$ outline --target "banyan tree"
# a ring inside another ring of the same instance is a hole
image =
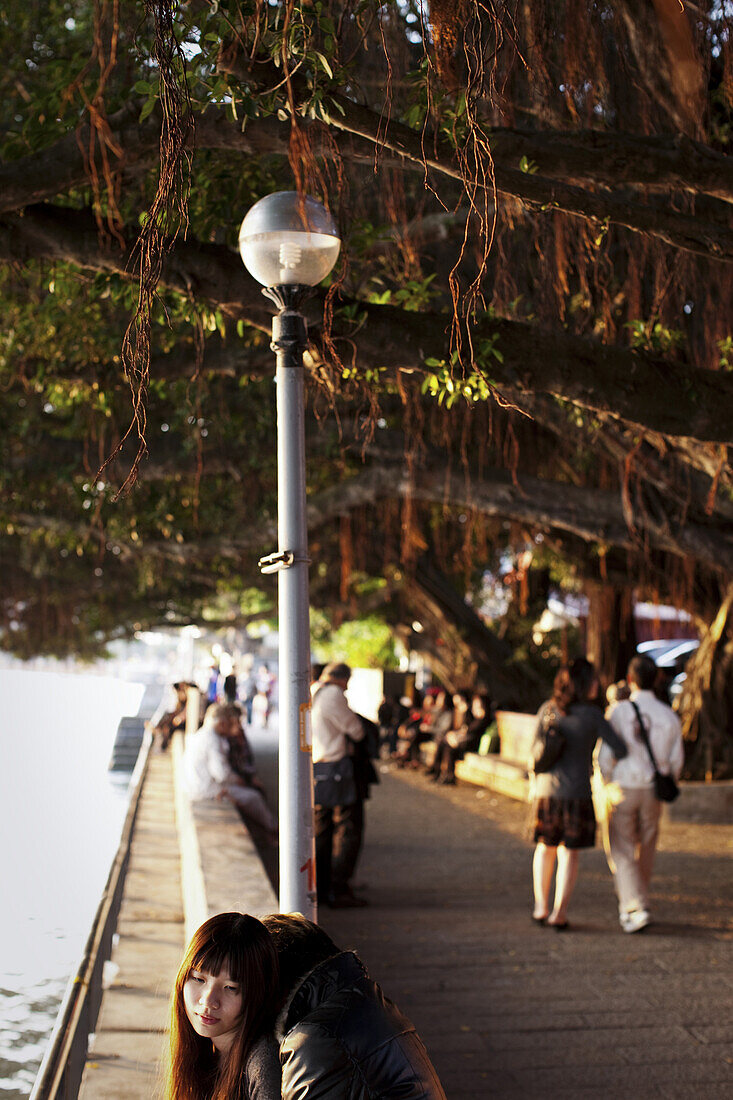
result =
[[[335,275],[307,304],[308,463],[313,603],[342,617],[374,611],[404,636],[417,618],[426,628],[410,642],[425,648],[446,683],[477,675],[518,705],[534,706],[542,684],[471,604],[477,578],[501,555],[513,557],[517,607],[543,591],[550,571],[590,597],[588,644],[610,680],[634,649],[632,606],[637,596],[671,603],[692,613],[703,638],[682,698],[691,774],[728,775],[733,767],[733,487],[729,449],[733,432],[731,15],[727,4],[673,0],[487,0],[363,2],[232,0],[7,3],[0,14],[0,191],[1,645],[18,653],[92,653],[104,640],[153,623],[260,614],[269,597],[256,571],[258,555],[272,549],[275,481],[269,306],[238,260],[235,235],[244,212],[262,195],[281,188],[313,193],[335,213],[345,243]]]

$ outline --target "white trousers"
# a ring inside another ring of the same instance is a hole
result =
[[[620,915],[638,909],[648,910],[648,897],[658,833],[661,806],[654,794],[653,788],[621,788],[613,783],[607,790],[607,811],[603,829],[604,845],[610,870],[614,876]]]
[[[227,794],[242,810],[245,815],[251,817],[253,821],[272,832],[277,830],[278,824],[277,819],[270,809],[263,795],[259,790],[232,784],[226,787]]]

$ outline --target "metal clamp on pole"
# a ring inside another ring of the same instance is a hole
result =
[[[291,551],[279,551],[263,557],[259,559],[258,564],[260,571],[264,574],[269,574],[277,572],[283,569],[289,568],[295,563],[295,554]]]
[[[311,564],[312,560],[309,556],[299,556],[291,551],[280,551],[259,559],[258,565],[262,573],[272,573],[287,569],[298,563]]]
[[[307,346],[307,328],[304,318],[298,313],[293,312],[288,309],[283,309],[273,317],[271,349],[277,353],[286,353],[282,366],[303,368],[301,354]]]

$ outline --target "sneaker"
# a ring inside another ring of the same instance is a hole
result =
[[[620,923],[623,931],[629,934],[639,932],[646,928],[649,924],[651,919],[648,911],[644,910],[632,910],[634,911],[620,914]]]

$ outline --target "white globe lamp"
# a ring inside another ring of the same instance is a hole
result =
[[[321,203],[310,197],[294,192],[276,192],[265,197],[254,204],[242,221],[239,236],[239,248],[244,265],[256,280],[265,287],[292,286],[314,287],[332,271],[340,250],[340,240],[334,219]]]

